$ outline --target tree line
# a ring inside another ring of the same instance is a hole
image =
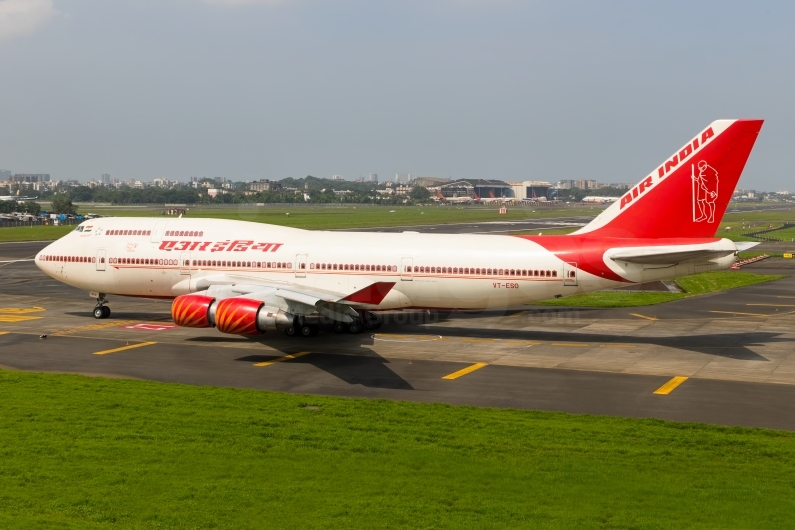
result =
[[[275,189],[255,193],[247,192],[248,184],[240,182],[235,183],[214,197],[210,196],[204,187],[196,189],[185,185],[169,188],[150,187],[141,189],[125,187],[115,188],[104,186],[85,186],[63,187],[40,192],[38,200],[55,201],[62,197],[72,202],[98,202],[116,205],[139,204],[223,204],[246,203],[374,203],[388,205],[402,204],[407,199],[413,202],[427,201],[430,197],[430,192],[425,188],[417,186],[411,189],[409,195],[381,194],[377,192],[377,183],[335,181],[308,176],[300,179],[287,178],[280,181]],[[350,193],[338,194],[333,192],[344,190]],[[53,207],[54,213],[75,213],[73,212],[59,212]],[[63,209],[63,203],[59,203],[59,209]]]

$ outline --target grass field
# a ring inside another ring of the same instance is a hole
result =
[[[667,302],[698,295],[777,280],[786,276],[780,275],[763,275],[739,271],[715,271],[680,277],[676,281],[685,289],[686,293],[650,292],[629,292],[601,291],[539,302],[532,305],[584,307],[628,307],[652,305]]]
[[[734,241],[760,241],[759,239],[742,235],[742,234],[767,229],[772,225],[773,227],[778,226],[785,222],[795,222],[795,210],[787,206],[781,209],[771,210],[764,210],[748,212],[726,213],[720,225],[716,236],[727,238]]]
[[[435,206],[421,207],[335,207],[312,208],[304,206],[291,208],[260,208],[247,206],[224,208],[194,208],[188,213],[188,218],[217,218],[250,221],[306,229],[321,230],[326,229],[429,225],[436,224],[521,220],[576,216],[595,216],[601,209],[595,207],[535,208],[508,208],[508,214],[499,214],[496,208],[470,208]],[[63,236],[75,227],[64,226],[37,226],[28,227],[0,228],[0,241],[53,240]],[[89,209],[92,213],[122,217],[155,217],[162,218],[161,209],[143,208],[97,208]]]
[[[116,529],[252,528],[651,528],[781,528],[790,526],[795,516],[795,433],[541,412],[483,409],[433,404],[330,398],[75,376],[0,372],[0,528]]]
[[[576,205],[556,208],[540,207],[508,207],[508,214],[499,214],[496,207],[418,206],[376,207],[370,206],[312,207],[303,205],[272,207],[258,207],[247,205],[230,205],[222,207],[195,206],[190,208],[187,217],[194,218],[218,218],[251,221],[305,229],[326,229],[407,226],[475,222],[502,221],[564,217],[593,217],[603,210],[602,206],[584,206]],[[743,236],[741,232],[765,228],[771,223],[775,225],[787,221],[795,221],[795,211],[783,210],[727,214],[719,227],[716,237],[725,237],[735,241],[759,241]],[[71,227],[49,227],[38,227],[0,228],[0,241],[54,240],[68,233]],[[163,207],[117,207],[81,205],[80,212],[120,217],[162,217]],[[543,234],[566,234],[575,229],[558,229],[542,230]],[[753,224],[754,228],[741,229],[744,223],[749,226]],[[533,232],[527,235],[537,235]]]
[[[791,242],[795,241],[795,228],[785,228],[787,229],[778,230],[764,234],[766,237],[770,237],[780,239],[786,242]]]
[[[75,228],[75,226],[34,226],[30,227],[22,227],[0,228],[0,242],[31,241],[48,241],[57,239],[67,234]]]

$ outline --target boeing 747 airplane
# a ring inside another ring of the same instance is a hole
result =
[[[467,309],[500,308],[710,270],[727,269],[735,260],[740,244],[714,236],[763,124],[762,120],[721,120],[711,123],[587,225],[571,235],[531,236],[310,231],[249,222],[215,219],[102,218],[84,221],[71,233],[43,249],[34,260],[40,269],[55,279],[92,293],[95,318],[109,317],[108,295],[172,299],[172,315],[176,325],[198,328],[215,327],[221,332],[248,336],[282,329],[289,335],[314,335],[321,317],[332,321],[336,331],[358,332],[379,326],[378,311],[412,308]]]

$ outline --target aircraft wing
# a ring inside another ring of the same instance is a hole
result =
[[[278,306],[294,314],[309,314],[315,311],[334,320],[349,322],[358,317],[355,309],[375,309],[391,290],[396,282],[376,282],[352,293],[341,293],[288,282],[269,281],[242,275],[213,275],[190,280],[190,292],[200,293],[219,298],[242,297],[265,301]],[[180,291],[189,286],[179,284],[175,290]]]

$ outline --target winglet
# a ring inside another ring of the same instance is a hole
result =
[[[381,302],[391,290],[394,286],[396,282],[376,282],[364,288],[349,295],[342,299],[346,301],[365,304],[376,305],[380,304]]]

